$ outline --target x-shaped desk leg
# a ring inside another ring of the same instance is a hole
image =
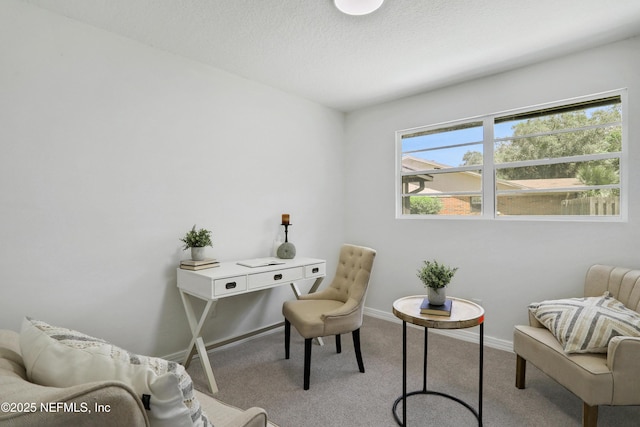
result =
[[[208,381],[211,393],[217,393],[218,389],[204,342],[201,336],[201,332],[205,322],[214,310],[218,299],[208,300],[202,313],[199,320],[198,320],[188,295],[180,289],[180,293],[192,334],[192,338],[189,345],[187,354],[182,365],[187,369],[194,354],[194,350],[198,352],[202,367]]]
[[[309,294],[316,292],[324,277],[318,277],[312,286],[309,291]],[[291,283],[291,287],[297,299],[299,299],[299,298],[301,294],[300,290],[296,284],[295,283]],[[323,347],[324,343],[322,337],[317,337],[316,339],[319,345]]]

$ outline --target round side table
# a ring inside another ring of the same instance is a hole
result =
[[[452,308],[450,316],[429,315],[421,314],[420,307],[426,295],[407,296],[397,300],[393,304],[393,314],[403,321],[403,393],[393,404],[392,412],[397,423],[401,426],[406,426],[407,397],[420,394],[429,394],[438,395],[455,401],[463,405],[473,413],[478,421],[478,426],[482,425],[483,360],[484,318],[484,308],[470,301],[458,298],[448,297],[452,302]],[[428,328],[443,329],[456,329],[469,328],[475,326],[480,326],[479,343],[479,381],[478,410],[474,409],[471,405],[456,397],[448,394],[427,389],[427,368]],[[407,393],[407,322],[424,327],[423,384],[423,389]],[[397,413],[397,405],[403,401],[402,420]]]

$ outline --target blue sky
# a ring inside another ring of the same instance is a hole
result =
[[[411,153],[410,155],[416,157],[435,161],[442,164],[453,166],[458,166],[464,163],[462,159],[465,153],[469,151],[474,151],[483,152],[483,127],[480,125],[475,127],[454,130],[447,132],[442,132],[403,139],[402,144],[402,149],[403,153],[408,151],[470,143],[474,143],[474,145],[465,146]],[[513,134],[513,130],[514,122],[507,122],[498,124],[494,126],[495,138],[502,138],[507,137]]]

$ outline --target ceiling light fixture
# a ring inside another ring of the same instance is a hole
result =
[[[365,15],[373,12],[380,8],[384,0],[334,0],[334,3],[337,9],[346,14],[351,15]]]

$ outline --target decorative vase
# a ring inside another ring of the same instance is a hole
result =
[[[201,261],[205,259],[205,247],[191,247],[191,256],[192,260],[197,261]]]
[[[428,287],[428,300],[431,305],[444,305],[446,298],[446,287],[440,288],[434,288]]]
[[[294,245],[292,243],[288,242],[283,242],[279,247],[277,251],[277,257],[283,259],[292,259],[295,257],[296,253],[296,249]]]

